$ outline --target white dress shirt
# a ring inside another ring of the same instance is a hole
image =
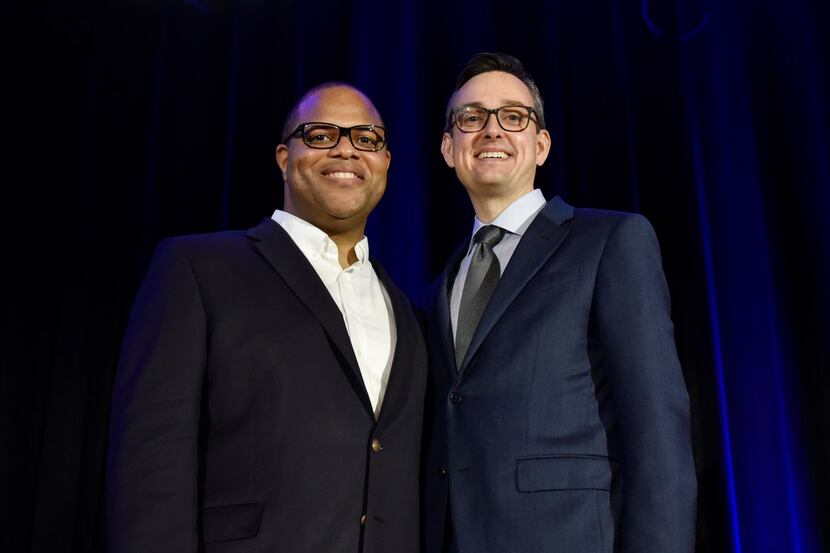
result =
[[[502,239],[493,249],[500,266],[500,276],[504,272],[522,236],[546,202],[541,190],[534,189],[514,201],[506,208],[489,224],[497,226],[506,231]],[[450,299],[450,311],[453,336],[455,340],[461,298],[475,244],[473,239],[477,230],[486,225],[475,216],[470,243],[467,252],[461,263],[453,284]]]
[[[340,266],[338,248],[326,233],[308,222],[282,210],[276,210],[271,218],[282,226],[313,267],[341,312],[375,416],[379,415],[392,364],[396,341],[396,330],[390,297],[377,276],[370,261],[368,240],[365,236],[355,247],[357,261],[345,269]]]

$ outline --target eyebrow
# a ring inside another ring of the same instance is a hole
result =
[[[502,104],[498,107],[507,106],[526,106],[526,104],[517,100],[503,99]],[[485,107],[483,103],[478,101],[474,101],[476,102],[471,102],[458,107],[479,107],[483,108]]]

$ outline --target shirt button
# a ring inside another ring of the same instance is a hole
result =
[[[449,398],[450,402],[454,404],[460,403],[463,397],[461,393],[455,391],[450,393]]]
[[[377,453],[381,451],[383,449],[380,441],[376,438],[371,441],[371,448],[373,452]]]

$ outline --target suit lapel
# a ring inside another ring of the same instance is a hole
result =
[[[454,348],[454,338],[452,331],[450,308],[450,296],[453,282],[461,261],[468,249],[470,239],[469,237],[453,252],[438,282],[438,286],[433,299],[432,316],[433,321],[430,326],[430,333],[434,332],[439,345],[441,365],[449,369],[451,380],[454,380],[457,373]]]
[[[279,274],[300,300],[320,323],[347,367],[346,375],[369,414],[374,417],[370,402],[341,312],[323,283],[309,262],[284,229],[270,218],[266,218],[257,226],[248,231],[248,236],[255,240],[254,245]]]
[[[381,265],[372,259],[372,264],[378,277],[389,296],[394,315],[396,342],[394,346],[393,360],[380,412],[378,418],[378,425],[388,425],[390,419],[404,406],[409,389],[412,375],[411,364],[413,357],[417,330],[414,325],[415,320],[407,299],[392,281]]]
[[[491,330],[528,282],[553,254],[567,237],[569,230],[559,225],[573,217],[573,208],[557,196],[547,203],[536,217],[522,237],[505,270],[484,312],[459,370],[462,373]]]

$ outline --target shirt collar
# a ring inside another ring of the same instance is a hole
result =
[[[320,258],[336,264],[340,268],[338,251],[337,246],[325,232],[307,221],[287,212],[276,209],[271,218],[284,229],[307,258]],[[358,261],[349,267],[360,271],[365,267],[369,259],[369,246],[368,239],[365,235],[355,246],[355,253]]]
[[[546,201],[542,192],[539,188],[528,192],[515,200],[496,217],[490,224],[502,228],[508,232],[517,235],[521,237],[527,229],[535,216],[541,208],[545,206]],[[477,231],[486,225],[475,215],[471,239],[468,249],[468,253],[474,244],[473,239]]]

